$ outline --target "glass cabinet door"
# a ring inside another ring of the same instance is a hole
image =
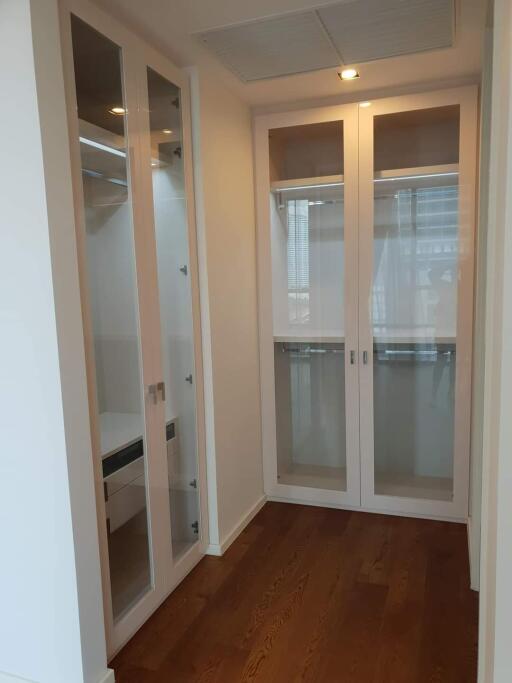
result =
[[[78,118],[84,214],[83,257],[86,267],[89,332],[92,337],[90,352],[94,358],[97,417],[107,522],[109,568],[113,617],[116,622],[139,602],[153,585],[153,569],[148,517],[146,425],[142,371],[137,274],[134,241],[131,183],[126,124],[126,104],[123,86],[123,56],[120,47],[77,17],[71,16],[73,59]]]
[[[172,551],[174,561],[179,560],[200,538],[200,514],[196,412],[196,378],[191,283],[192,277],[189,244],[189,228],[184,167],[182,93],[179,87],[148,67],[146,71],[153,209],[156,250],[161,338],[160,342],[163,391],[165,392],[165,435],[166,439]]]
[[[79,257],[92,436],[100,526],[100,543],[108,652],[112,654],[128,640],[204,554],[206,540],[202,534],[200,483],[204,477],[202,465],[204,424],[201,413],[196,413],[197,401],[202,401],[200,353],[193,343],[199,335],[199,294],[191,283],[198,281],[193,215],[186,192],[192,193],[191,171],[188,165],[190,115],[186,75],[93,5],[72,7],[63,9],[63,42],[74,179]]]
[[[471,334],[471,327],[463,331],[459,303],[471,297],[472,278],[461,277],[462,267],[473,248],[468,242],[460,189],[460,147],[461,109],[459,104],[395,111],[377,102],[362,113],[362,146],[367,133],[374,149],[363,152],[363,202],[370,184],[364,174],[371,167],[372,196],[370,201],[373,231],[362,237],[367,256],[361,302],[362,344],[363,353],[362,381],[367,390],[362,396],[362,409],[365,413],[366,432],[371,432],[371,441],[362,426],[362,450],[373,460],[367,469],[367,502],[396,509],[427,510],[453,509],[455,486],[456,429],[464,428],[456,410],[465,402],[460,392],[470,371],[466,343]],[[366,365],[372,378],[365,377]]]
[[[357,377],[354,373],[356,348],[353,337],[356,332],[353,314],[357,307],[349,295],[354,261],[352,223],[347,235],[345,141],[347,133],[344,119],[269,129],[270,217],[270,244],[272,276],[273,357],[278,486],[322,490],[335,499],[349,491],[349,469],[351,490],[358,499],[358,476],[349,465],[350,458],[357,457],[349,430],[354,428],[353,391],[357,391]]]

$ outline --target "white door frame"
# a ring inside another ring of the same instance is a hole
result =
[[[512,658],[510,650],[510,637],[512,621],[512,594],[510,578],[512,574],[512,497],[510,492],[512,480],[512,421],[510,413],[512,401],[512,223],[512,7],[509,0],[495,0],[494,6],[492,99],[487,258],[484,417],[482,489],[482,518],[480,580],[479,656],[478,683],[508,683],[512,678]]]
[[[358,160],[357,137],[357,104],[349,104],[258,116],[254,125],[255,147],[258,279],[260,339],[261,398],[262,412],[262,437],[265,492],[268,498],[339,507],[358,507],[360,502],[359,425],[357,363],[351,365],[348,350],[354,350],[358,354],[357,337],[357,169]],[[277,462],[272,291],[272,267],[270,231],[270,182],[268,137],[270,129],[327,122],[343,120],[344,140],[344,234],[345,252],[344,265],[345,319],[345,375],[347,455],[347,491],[336,491],[280,484],[277,477]]]

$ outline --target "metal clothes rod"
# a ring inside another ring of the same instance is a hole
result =
[[[289,352],[287,353],[310,354],[324,354],[328,353],[339,354],[344,354],[346,349],[322,348],[308,348],[286,347],[283,343],[282,350],[283,353]]]
[[[455,349],[447,350],[439,350],[435,349],[431,350],[422,350],[406,349],[402,350],[386,349],[382,349],[374,348],[373,353],[377,355],[382,355],[394,357],[404,357],[413,356],[427,358],[442,356],[450,357],[455,354]]]

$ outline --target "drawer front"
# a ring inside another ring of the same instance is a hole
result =
[[[144,459],[142,455],[136,460],[112,473],[104,479],[108,499],[118,491],[138,478],[144,475]]]
[[[109,520],[110,534],[123,525],[144,509],[146,504],[145,495],[145,480],[144,473],[109,497],[106,503],[107,516]]]

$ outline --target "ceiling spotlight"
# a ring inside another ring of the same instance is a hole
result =
[[[162,133],[166,134],[167,135],[171,135],[173,131],[171,129],[165,128],[163,130],[162,128]]]
[[[339,73],[338,74],[342,81],[343,80],[353,80],[359,78],[360,76],[359,72],[356,69],[352,68],[348,68],[343,70]]]
[[[126,110],[123,107],[119,106],[115,106],[110,109],[109,108],[109,113],[113,114],[114,115],[124,115]]]
[[[359,105],[362,108],[366,108],[370,106],[371,106],[371,102],[367,101],[366,101],[359,103]]]

